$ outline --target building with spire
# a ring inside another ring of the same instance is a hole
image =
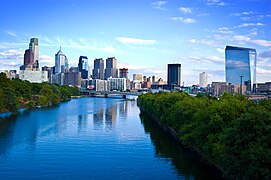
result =
[[[68,64],[68,60],[65,54],[61,51],[61,46],[60,49],[57,53],[56,55],[55,53],[55,74],[59,73],[63,73],[66,71],[64,70],[68,70],[69,66]]]

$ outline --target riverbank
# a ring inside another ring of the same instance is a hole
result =
[[[162,92],[160,93],[150,93],[142,95],[138,97],[138,105],[145,111],[163,125],[172,129],[175,133],[181,143],[199,153],[205,159],[222,171],[226,178],[233,179],[271,179],[271,150],[270,146],[271,124],[271,100],[264,100],[259,103],[252,102],[244,96],[232,95],[226,93],[221,96],[219,100],[203,95],[192,97],[185,93],[170,93]]]
[[[178,136],[177,132],[172,128],[169,126],[164,125],[166,124],[162,124],[160,120],[151,114],[144,110],[144,109],[142,106],[138,105],[139,108],[141,112],[146,114],[146,115],[150,117],[150,119],[158,125],[163,131],[171,136],[177,144],[175,145],[178,145],[186,149],[192,153],[196,158],[197,159],[205,164],[213,173],[214,177],[216,177],[216,179],[224,179],[226,174],[224,170],[216,164],[209,159],[203,154],[194,148],[186,144],[183,144]]]

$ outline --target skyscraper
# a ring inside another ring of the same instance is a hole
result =
[[[117,63],[117,59],[114,57],[109,57],[111,58],[107,58],[106,61],[105,77],[105,79],[106,79],[110,78],[108,77],[117,78],[118,74]]]
[[[103,81],[104,77],[104,61],[101,57],[100,59],[95,59],[94,62],[93,77],[93,79],[102,79]]]
[[[179,63],[175,64],[168,64],[168,75],[167,73],[168,82],[167,80],[168,85],[176,85],[180,86],[181,84],[181,64],[177,64]]]
[[[24,62],[23,66],[20,67],[21,70],[25,70],[26,68],[30,69],[35,68],[39,68],[39,64],[38,62],[39,56],[38,39],[36,38],[31,38],[30,41],[29,45],[29,49],[25,50],[24,58]]]
[[[208,76],[206,72],[203,72],[199,74],[199,86],[202,87],[207,87],[208,81]]]
[[[68,67],[68,60],[65,54],[61,51],[61,46],[60,49],[57,53],[56,55],[55,53],[55,74],[60,73],[64,73],[66,69],[67,71]]]
[[[255,49],[245,48],[242,47],[226,46],[225,53],[225,59],[226,61],[225,65],[226,73],[226,81],[227,83],[236,84],[243,84],[247,85],[248,91],[252,91],[255,90],[256,82],[256,58],[257,54]]]
[[[78,71],[81,72],[82,78],[83,79],[88,79],[88,60],[87,56],[80,56],[79,59],[78,67]]]
[[[38,42],[38,38],[31,38],[30,41],[29,46],[29,50],[31,50],[34,54],[34,56],[33,63],[37,61],[38,59],[39,61],[39,51]]]
[[[119,69],[119,77],[122,78],[128,78],[128,68],[123,68]]]

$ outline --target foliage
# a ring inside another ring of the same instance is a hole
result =
[[[167,93],[163,92],[154,94],[149,93],[139,96],[138,101],[138,105],[151,116],[159,120],[164,124],[174,129],[177,133],[181,142],[203,154],[211,161],[215,163],[225,171],[225,177],[233,179],[271,179],[271,100],[265,100],[259,103],[248,100],[245,96],[225,94],[218,100],[205,95],[199,95],[196,97],[192,97],[184,93]]]
[[[31,83],[28,81],[23,81],[19,79],[14,79],[12,80],[8,79],[4,73],[0,73],[0,113],[2,112],[9,111],[14,113],[17,112],[18,108],[21,107],[33,108],[37,106],[45,106],[43,107],[55,105],[62,101],[67,101],[71,99],[71,96],[75,96],[79,95],[79,91],[77,87],[73,87],[65,85],[61,86],[55,84],[45,83]]]

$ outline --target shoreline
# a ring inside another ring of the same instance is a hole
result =
[[[178,135],[174,129],[161,123],[159,120],[152,115],[146,111],[139,105],[138,106],[141,112],[147,114],[145,115],[149,116],[151,120],[155,122],[164,132],[168,134],[178,143],[177,145],[182,147],[188,150],[195,155],[196,159],[200,160],[199,161],[204,163],[210,170],[214,172],[214,176],[217,178],[222,179],[226,179],[225,177],[226,173],[224,170],[212,161],[203,154],[196,149],[188,145],[182,143],[179,138]]]

